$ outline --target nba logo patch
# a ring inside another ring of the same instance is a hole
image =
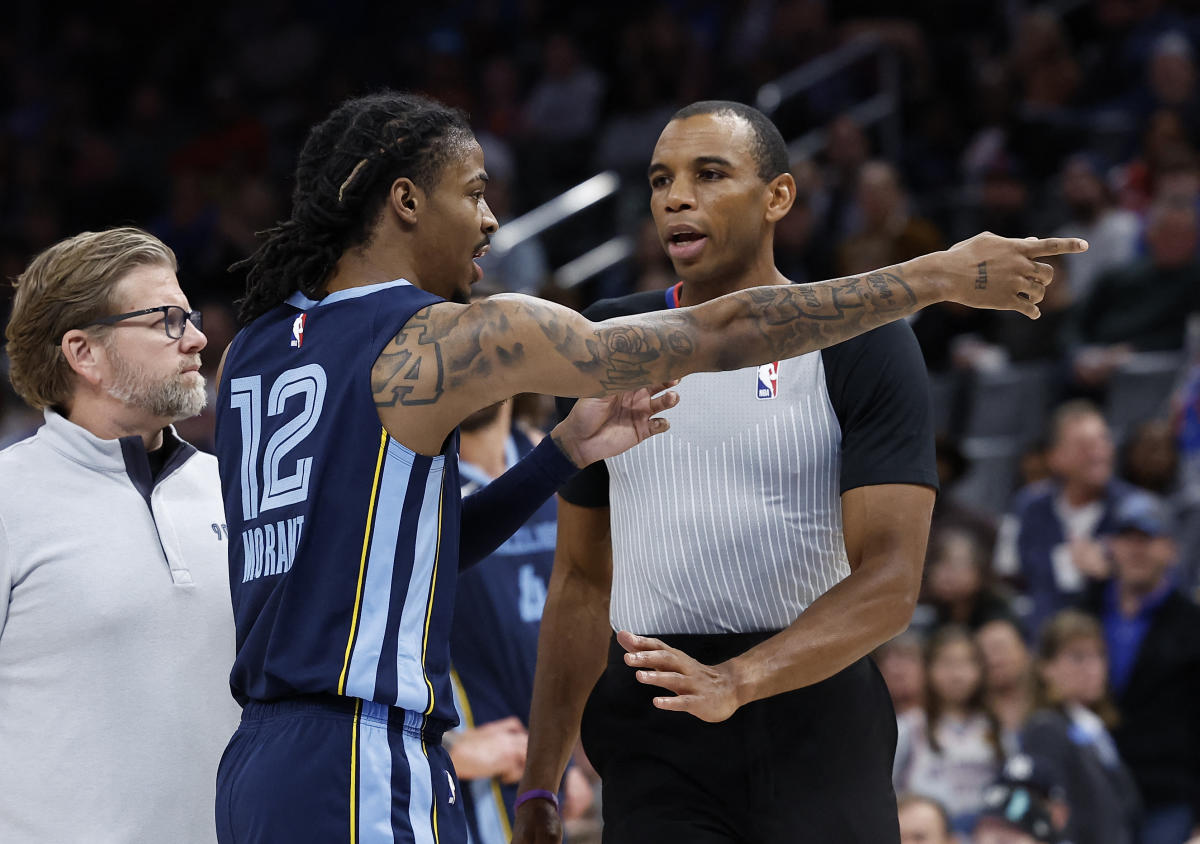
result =
[[[303,345],[305,323],[307,317],[307,313],[301,313],[294,321],[292,327],[292,338],[289,345],[294,348],[299,348]]]
[[[758,366],[757,383],[757,399],[775,399],[778,394],[778,383],[779,361]]]

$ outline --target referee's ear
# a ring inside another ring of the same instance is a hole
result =
[[[784,173],[777,176],[768,183],[769,198],[766,210],[766,218],[768,222],[775,223],[785,217],[792,207],[796,197],[796,183],[791,173]]]

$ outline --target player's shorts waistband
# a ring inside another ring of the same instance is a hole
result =
[[[263,722],[278,718],[302,715],[351,719],[357,714],[360,722],[403,732],[431,744],[440,744],[444,733],[455,725],[445,720],[429,717],[424,714],[351,697],[318,694],[300,696],[267,702],[249,700],[242,709],[242,722]]]

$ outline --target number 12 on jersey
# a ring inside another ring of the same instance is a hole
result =
[[[271,386],[267,399],[266,415],[271,418],[283,414],[289,398],[300,395],[304,401],[298,413],[278,427],[267,442],[261,461],[263,484],[261,499],[259,492],[259,450],[264,425],[261,375],[242,377],[231,380],[231,407],[239,412],[242,438],[240,473],[243,519],[248,522],[273,509],[307,500],[313,460],[311,456],[296,456],[294,470],[286,476],[281,474],[284,459],[313,432],[321,415],[327,387],[326,373],[320,365],[313,363],[283,372]]]

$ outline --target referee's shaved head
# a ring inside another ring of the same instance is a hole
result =
[[[753,138],[750,152],[755,161],[758,175],[765,183],[790,170],[786,144],[777,127],[767,116],[757,109],[745,104],[732,101],[711,100],[697,102],[682,108],[673,115],[672,120],[680,120],[701,115],[731,115],[744,121],[749,125]]]

